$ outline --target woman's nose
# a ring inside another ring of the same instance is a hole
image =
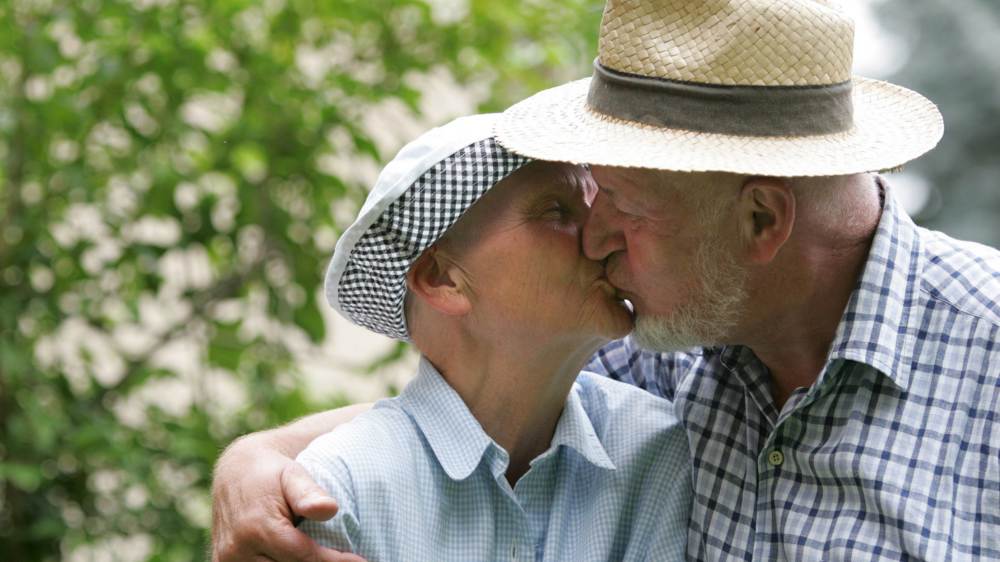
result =
[[[583,231],[583,249],[586,256],[591,259],[602,260],[615,252],[625,250],[625,240],[622,225],[621,214],[614,206],[607,196],[602,194],[599,189],[589,210]]]

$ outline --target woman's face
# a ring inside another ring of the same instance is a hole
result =
[[[455,246],[472,305],[472,322],[487,331],[490,336],[517,339],[530,338],[540,343],[554,338],[571,342],[615,339],[625,335],[632,329],[632,314],[606,279],[602,262],[587,259],[582,252],[582,228],[597,188],[589,172],[584,167],[548,162],[532,162],[506,178],[484,195],[447,234],[444,244]]]

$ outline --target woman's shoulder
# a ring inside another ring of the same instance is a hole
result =
[[[573,389],[603,445],[611,452],[615,451],[620,455],[633,456],[642,451],[650,451],[666,448],[678,452],[678,456],[685,460],[684,454],[687,449],[684,429],[676,415],[673,401],[656,396],[631,385],[612,380],[600,375],[584,371],[579,376]]]
[[[314,538],[326,538],[320,543],[335,546],[349,545],[351,550],[370,559],[407,559],[393,554],[399,548],[407,549],[409,543],[420,544],[415,535],[421,528],[413,523],[418,520],[425,507],[438,505],[437,488],[444,474],[417,423],[396,398],[378,402],[371,410],[315,439],[297,458],[318,484],[340,503],[342,513],[328,522],[314,524],[309,528]]]
[[[373,408],[312,441],[300,454],[297,460],[313,472],[320,470],[336,470],[356,484],[365,479],[391,480],[396,473],[405,474],[407,468],[419,463],[425,455],[423,444],[418,428],[410,416],[392,399],[378,401]]]
[[[639,409],[666,413],[666,418],[675,420],[673,402],[630,384],[624,383],[590,371],[582,371],[577,378],[573,391],[577,393],[584,402],[584,407],[607,410],[606,415],[634,415]]]

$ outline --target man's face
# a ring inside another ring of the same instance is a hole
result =
[[[641,345],[654,350],[669,351],[701,345],[721,344],[731,337],[746,301],[746,271],[736,263],[734,251],[735,230],[726,232],[730,210],[726,197],[701,206],[694,204],[695,198],[680,196],[686,190],[707,189],[715,182],[736,182],[735,177],[726,174],[654,172],[648,170],[594,166],[591,171],[599,187],[584,229],[584,251],[590,259],[606,259],[607,278],[634,307],[637,317],[635,336]]]

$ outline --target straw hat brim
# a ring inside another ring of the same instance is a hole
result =
[[[621,167],[633,167],[689,172],[716,171],[769,176],[819,176],[842,175],[896,168],[933,148],[943,135],[943,120],[935,105],[918,93],[890,83],[855,76],[853,86],[854,126],[850,130],[835,134],[795,137],[736,136],[657,127],[611,117],[592,111],[586,104],[590,77],[543,91],[516,104],[505,111],[497,125],[497,138],[508,150],[536,159]]]

